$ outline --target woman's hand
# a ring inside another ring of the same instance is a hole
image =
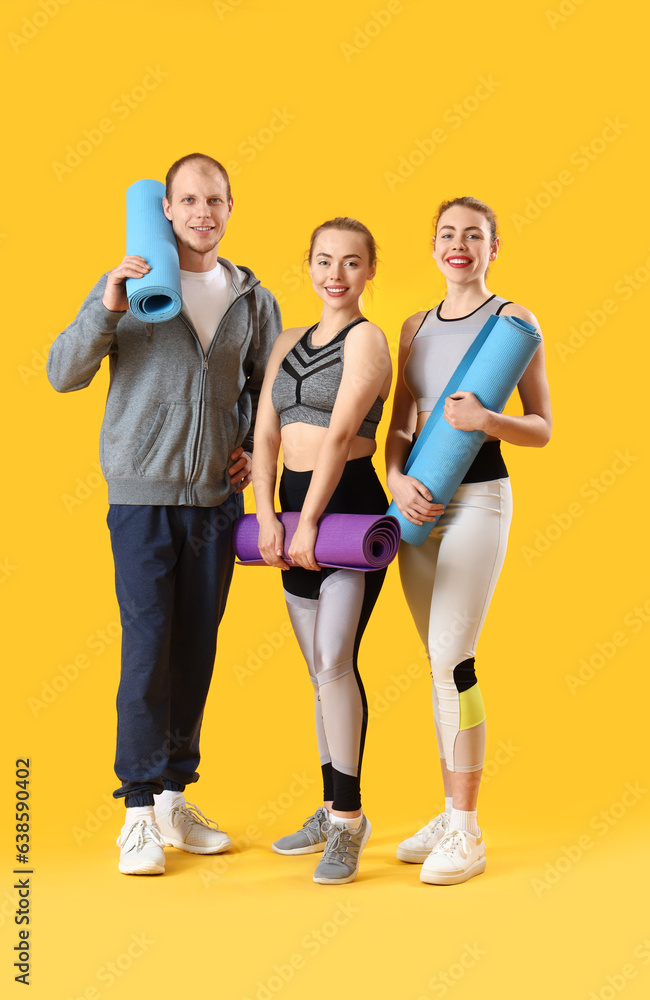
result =
[[[273,516],[267,520],[258,521],[259,525],[258,546],[262,557],[267,565],[275,566],[283,570],[291,568],[289,564],[283,559],[284,526],[277,517]]]
[[[400,474],[393,475],[388,484],[393,499],[401,513],[408,521],[419,526],[426,522],[431,522],[443,513],[444,508],[442,504],[435,503],[432,495],[426,486],[412,476]]]
[[[454,429],[466,431],[485,431],[486,420],[490,412],[480,402],[472,392],[460,390],[446,398],[443,411],[445,419]]]
[[[320,566],[316,561],[314,552],[318,531],[318,524],[305,524],[301,519],[295,532],[288,551],[288,557],[293,565],[297,565],[309,570],[321,570]]]

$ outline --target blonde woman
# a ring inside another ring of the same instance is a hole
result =
[[[367,704],[356,660],[360,641],[384,580],[385,570],[366,572],[320,568],[314,554],[318,520],[325,513],[384,513],[388,502],[372,465],[376,430],[390,386],[391,366],[388,345],[381,330],[361,315],[359,300],[366,284],[375,275],[377,254],[375,242],[367,228],[354,219],[338,217],[314,229],[310,242],[309,266],[313,287],[322,304],[321,318],[314,326],[286,329],[278,338],[270,358],[260,398],[254,443],[253,480],[259,526],[259,548],[267,564],[280,567],[289,614],[315,690],[316,731],[324,785],[324,802],[296,833],[282,838],[272,845],[277,853],[289,855],[324,852],[313,875],[315,883],[344,884],[356,878],[360,854],[370,835],[371,825],[361,810],[360,775],[367,720]],[[283,557],[284,530],[274,511],[277,460],[281,444],[284,464],[280,485],[280,502],[284,511],[300,511],[300,520],[287,555]]]

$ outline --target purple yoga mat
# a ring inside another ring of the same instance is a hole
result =
[[[322,566],[330,568],[344,568],[361,571],[384,569],[394,558],[399,548],[400,530],[398,521],[394,516],[332,513],[324,515],[320,520],[315,550],[316,561]],[[249,514],[238,519],[234,526],[233,544],[238,561],[244,565],[267,565],[260,556],[258,545],[259,526],[255,515]],[[287,512],[277,515],[285,527],[284,554],[285,558],[300,517],[300,512]]]

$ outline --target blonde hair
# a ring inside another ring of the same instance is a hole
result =
[[[337,217],[318,226],[312,233],[310,240],[309,249],[306,256],[307,261],[311,264],[315,243],[319,235],[326,230],[348,231],[358,233],[363,236],[369,258],[369,262],[371,267],[377,262],[377,254],[378,248],[375,240],[368,228],[356,219],[349,217]]]

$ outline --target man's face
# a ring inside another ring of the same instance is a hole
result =
[[[166,216],[171,222],[179,246],[202,256],[215,249],[223,236],[232,211],[232,200],[227,201],[227,187],[225,179],[217,168],[207,169],[188,163],[179,169],[173,181],[170,201],[163,199],[163,207]]]

